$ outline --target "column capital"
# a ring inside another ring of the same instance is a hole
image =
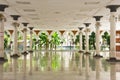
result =
[[[27,27],[31,30],[33,30],[34,27]]]
[[[100,21],[100,19],[104,16],[93,16],[93,19],[94,17],[96,21]]]
[[[85,23],[83,24],[87,27],[90,27],[88,26],[92,23]]]
[[[0,11],[4,12],[5,8],[7,8],[9,6],[5,4],[0,4]]]
[[[25,26],[23,27],[27,27],[27,26],[29,23],[22,22],[24,23],[21,23]]]
[[[120,7],[120,5],[109,5],[105,7],[110,9],[110,12],[116,12],[118,7]]]
[[[100,22],[96,22],[95,26],[96,24],[96,28],[100,27],[101,26]]]
[[[84,31],[86,32],[90,32],[90,29],[88,28]]]
[[[4,15],[0,13],[0,20],[1,22],[4,18],[4,21],[6,21],[6,19]]]
[[[23,33],[27,31],[27,28],[24,28],[23,31]]]
[[[10,15],[13,19],[14,20],[19,20],[17,19],[22,16],[19,15]]]
[[[79,27],[77,28],[81,31],[84,27]]]
[[[14,22],[11,24],[15,27],[19,27],[20,24],[16,22]]]

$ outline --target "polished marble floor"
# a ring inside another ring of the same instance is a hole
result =
[[[27,61],[26,63],[27,67],[26,76],[24,76],[23,72],[23,60],[24,60],[22,56],[19,58],[17,62],[18,62],[17,70],[16,79],[14,79],[15,76],[12,70],[11,68],[10,70],[10,64],[12,64],[13,66],[11,58],[10,59],[9,54],[7,54],[7,56],[9,59],[9,61],[8,62],[4,64],[4,80],[120,80],[120,64],[118,63],[110,63],[105,60],[109,57],[109,52],[101,52],[101,55],[103,55],[103,58],[93,58],[94,52],[91,52],[91,55],[85,55],[76,51],[51,51],[47,52],[45,51],[39,52],[41,51],[35,51],[33,55],[33,71],[32,75],[29,75],[29,55],[27,55]]]

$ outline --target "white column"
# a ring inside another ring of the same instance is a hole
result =
[[[27,30],[26,26],[23,30],[24,36],[24,42],[23,49],[23,53],[22,53],[24,57],[23,62],[23,79],[26,79],[26,66],[27,62],[26,64],[27,51],[26,47],[27,41]]]
[[[17,32],[18,32],[17,28],[19,27],[19,23],[17,23],[17,21],[20,16],[18,15],[11,15],[11,16],[15,22],[12,23],[12,24],[14,27],[14,34],[13,32],[14,36],[13,46],[14,44],[13,51],[13,55],[10,56],[13,58],[13,68],[14,80],[18,79],[17,78],[17,60],[19,56],[18,51],[18,41],[17,43],[18,36]]]
[[[29,27],[30,31],[30,69],[29,74],[32,75],[33,67],[32,59],[33,55],[32,52],[33,54],[32,47],[32,38],[33,30],[32,32],[33,28],[34,27]]]
[[[4,19],[1,19],[0,22],[0,57],[4,57]],[[2,15],[2,14],[1,13],[1,15]]]
[[[112,57],[116,58],[116,25],[115,16],[115,12],[111,12],[110,19],[110,57]]]
[[[5,18],[3,14],[3,13],[6,7],[7,8],[9,6],[2,4],[0,4],[0,80],[4,80],[3,77],[3,65],[6,60],[4,57],[4,24]]]
[[[13,40],[14,44],[13,51],[13,55],[18,55],[18,47],[17,38],[18,38],[17,35],[18,37],[17,32],[18,31],[17,28],[19,25],[18,23],[13,23],[14,29],[14,42]],[[13,56],[13,68],[14,80],[17,80],[17,57],[15,56]]]
[[[86,36],[85,34],[86,38],[86,53],[89,53],[89,31],[90,33],[89,25],[92,23],[84,23],[85,27],[86,26],[85,32]]]
[[[13,50],[13,54],[18,54],[18,44],[17,39],[18,37],[17,32],[18,32],[17,28],[19,25],[19,24],[15,22],[14,24],[13,22],[14,30],[14,34],[13,32],[14,36],[14,38],[13,45],[14,43]]]
[[[80,51],[81,53],[83,49],[82,48],[82,35],[83,35],[82,31],[83,27],[79,27],[79,37],[80,47]]]
[[[23,51],[26,51],[27,49],[26,45],[27,47],[27,28],[24,28],[24,46]]]
[[[1,13],[0,15],[2,15],[2,17],[0,17],[0,80],[3,80],[3,67],[4,61],[1,60],[4,59],[4,18],[3,20],[4,17]]]
[[[99,22],[96,23],[96,55],[97,53],[99,56],[100,52],[100,26],[98,25],[97,24],[99,24]]]
[[[90,33],[89,28],[86,28],[85,32],[86,36],[85,34],[86,42],[86,52],[89,52],[89,31]]]
[[[95,17],[96,22],[95,26],[96,30],[96,35],[95,33],[96,37],[96,58],[97,56],[101,57],[100,54],[100,25],[101,27],[100,23],[100,19],[104,16],[93,16],[94,19]]]
[[[116,60],[116,16],[115,18],[116,14],[115,14],[117,10],[118,7],[119,9],[120,5],[109,5],[105,7],[110,9],[110,60]]]

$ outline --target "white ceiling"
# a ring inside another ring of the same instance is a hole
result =
[[[102,27],[100,28],[105,29],[109,29],[109,16],[110,12],[109,9],[106,9],[105,6],[111,4],[120,4],[120,0],[0,0],[0,3],[4,3],[9,5],[11,7],[7,8],[6,8],[5,12],[7,19],[7,21],[5,25],[5,28],[12,28],[11,23],[13,22],[12,18],[8,15],[18,14],[16,15],[21,15],[21,18],[19,18],[19,22],[26,22],[30,23],[29,26],[33,26],[37,29],[43,30],[50,29],[55,30],[68,29],[72,30],[73,29],[78,29],[78,27],[83,26],[84,26],[83,23],[89,22],[93,24],[90,26],[94,31],[94,27],[95,19],[91,17],[97,15],[102,15],[104,16],[101,20]],[[119,15],[120,11],[120,9],[118,9],[118,11],[117,15]]]

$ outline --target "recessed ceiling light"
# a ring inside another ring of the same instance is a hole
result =
[[[38,14],[29,14],[27,15],[34,16],[38,16]]]
[[[84,3],[85,5],[90,4],[88,5],[95,4],[99,4],[101,2],[86,2]]]
[[[53,12],[56,14],[60,14],[60,12]]]
[[[33,9],[23,9],[23,11],[28,12],[35,12],[37,10]]]
[[[39,20],[41,18],[30,18],[33,20]]]
[[[30,2],[24,1],[16,1],[17,4],[32,4]]]

